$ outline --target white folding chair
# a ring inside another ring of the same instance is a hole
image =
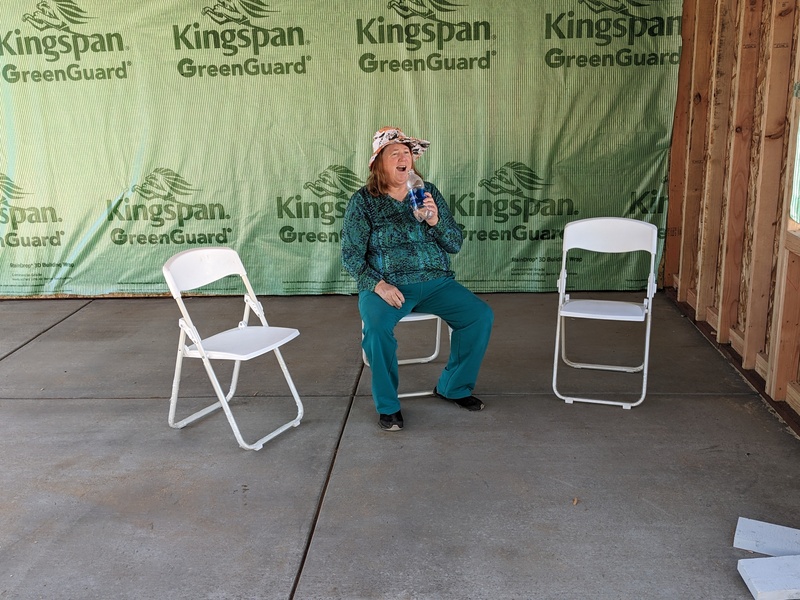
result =
[[[398,324],[418,322],[429,320],[435,320],[435,340],[432,354],[428,356],[407,358],[398,360],[398,365],[426,363],[436,359],[440,353],[441,342],[442,320],[436,315],[428,313],[411,312],[400,320]],[[415,392],[410,392],[398,394],[398,398],[416,397],[433,395],[432,387],[430,390]],[[371,367],[365,353],[362,348],[362,360],[367,367]],[[362,332],[363,330],[363,321],[362,323]]]
[[[265,318],[262,305],[257,299],[240,258],[235,250],[223,247],[204,247],[180,252],[169,259],[163,267],[163,274],[172,295],[178,304],[182,317],[179,321],[180,333],[168,420],[169,426],[180,429],[222,407],[240,447],[259,451],[266,442],[288,429],[299,425],[304,412],[302,403],[279,349],[283,345],[299,335],[298,329],[269,326]],[[297,414],[295,418],[251,444],[244,441],[229,404],[236,390],[241,363],[273,351],[297,406]],[[190,316],[183,299],[183,292],[199,288],[231,275],[240,277],[245,289],[243,316],[237,327],[225,330],[205,338],[201,337]],[[218,401],[176,423],[175,419],[183,358],[198,358],[202,361]],[[212,364],[212,360],[234,361],[232,378],[228,393],[224,393]],[[251,311],[259,319],[260,325],[248,325]]]
[[[626,409],[639,405],[646,395],[652,315],[652,301],[656,290],[655,275],[655,261],[658,237],[657,226],[635,219],[611,217],[599,217],[574,221],[567,224],[564,231],[561,269],[558,281],[559,302],[558,307],[552,386],[555,394],[567,403],[584,402],[622,406]],[[581,249],[599,253],[628,253],[644,251],[649,253],[649,270],[645,295],[642,303],[597,299],[571,299],[568,293],[568,252],[573,249]],[[642,363],[635,366],[590,363],[571,360],[567,357],[565,326],[567,318],[580,319],[594,319],[612,321],[643,322],[645,335]],[[633,373],[642,372],[641,395],[636,402],[627,402],[566,395],[561,393],[557,387],[559,361],[578,369],[592,369]]]

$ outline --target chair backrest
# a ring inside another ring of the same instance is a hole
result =
[[[163,266],[163,273],[172,294],[176,299],[180,296],[180,292],[195,289],[214,282],[229,275],[238,275],[245,278],[246,274],[244,267],[238,254],[235,250],[225,247],[202,247],[183,251],[171,257]]]
[[[646,291],[648,298],[652,298],[656,292],[655,269],[655,261],[658,239],[658,229],[655,225],[631,218],[613,217],[597,217],[572,221],[566,225],[564,231],[561,270],[557,283],[562,300],[567,288],[567,254],[571,248],[603,253],[625,253],[637,251],[647,251],[649,255],[649,271]]]
[[[647,251],[653,255],[657,252],[658,230],[655,225],[631,218],[611,217],[598,217],[573,221],[567,224],[564,230],[563,247],[564,253],[571,248],[578,248],[596,252],[611,253],[631,252],[640,250]]]
[[[195,343],[200,344],[199,336],[182,297],[182,292],[199,288],[231,275],[239,276],[245,290],[244,296],[245,308],[239,327],[246,326],[252,310],[264,327],[268,325],[263,310],[250,283],[241,259],[235,250],[225,247],[203,247],[184,251],[173,256],[164,264],[162,271],[170,291],[178,306],[183,317],[182,321],[187,327],[187,332]]]

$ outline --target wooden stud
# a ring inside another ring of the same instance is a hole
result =
[[[786,396],[785,401],[792,409],[796,413],[800,414],[800,381],[792,381],[787,383],[786,388]]]
[[[785,249],[782,256],[780,292],[775,312],[777,327],[774,331],[770,354],[770,367],[766,378],[766,391],[775,400],[783,400],[786,396],[788,382],[797,379],[800,362],[800,255]],[[794,233],[787,234],[796,237]]]
[[[773,0],[770,38],[764,49],[769,51],[764,97],[764,110],[761,125],[762,134],[757,149],[759,164],[758,174],[755,182],[754,211],[750,267],[748,275],[748,299],[744,327],[745,342],[742,357],[742,368],[752,369],[755,363],[756,354],[766,348],[766,335],[774,268],[777,225],[783,221],[780,217],[782,206],[782,173],[786,158],[784,150],[787,125],[787,112],[792,59],[795,12],[795,4],[786,0]]]
[[[720,0],[717,4],[713,38],[714,60],[705,176],[703,198],[703,212],[698,254],[698,272],[696,286],[696,320],[707,321],[707,309],[714,305],[718,275],[719,249],[723,208],[725,204],[723,194],[732,80],[731,74],[734,69],[734,48],[737,37],[734,30],[737,0]]]
[[[760,53],[762,0],[749,0],[740,4],[738,29],[739,33],[736,79],[736,92],[733,99],[727,175],[724,193],[727,199],[723,237],[723,246],[719,283],[717,341],[721,343],[729,343],[732,329],[738,322],[739,299],[744,247],[745,221],[750,174],[749,165],[753,128],[753,115],[757,90],[755,77]]]
[[[770,342],[768,352],[768,367],[764,376],[766,392],[775,400],[784,400],[800,415],[800,398],[794,393],[797,389],[795,385],[800,369],[800,303],[798,298],[800,247],[800,235],[798,224],[789,219],[789,207],[793,191],[793,180],[800,175],[795,172],[796,154],[798,150],[798,127],[800,123],[800,108],[796,99],[790,102],[789,127],[790,132],[785,155],[786,172],[783,184],[784,209],[782,213],[778,251],[780,256],[775,281],[774,309],[772,313]],[[800,12],[795,11],[794,22],[795,40],[800,27]],[[800,81],[800,60],[794,63],[794,82]]]
[[[698,2],[696,9],[691,94],[691,104],[686,186],[681,228],[682,236],[679,277],[678,301],[687,301],[689,297],[689,290],[695,290],[697,274],[697,254],[699,246],[699,229],[706,167],[707,127],[709,116],[709,105],[713,31],[715,19],[715,3]]]
[[[673,124],[673,134],[670,153],[669,188],[668,198],[667,223],[664,256],[664,286],[678,287],[678,280],[682,240],[682,232],[681,228],[686,182],[690,110],[691,106],[691,83],[694,46],[695,12],[697,0],[684,0],[681,30],[682,34],[681,62],[679,66],[676,105]]]

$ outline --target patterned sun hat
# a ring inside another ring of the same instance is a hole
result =
[[[395,143],[401,143],[409,145],[411,149],[413,160],[418,159],[428,148],[431,142],[424,140],[410,137],[405,135],[399,128],[389,127],[383,127],[374,134],[373,141],[373,152],[369,160],[369,167],[371,168],[373,163],[382,149],[386,146]]]

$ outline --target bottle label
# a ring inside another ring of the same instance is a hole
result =
[[[425,188],[412,188],[409,192],[409,196],[411,207],[415,210],[420,209],[424,206],[425,194]]]

